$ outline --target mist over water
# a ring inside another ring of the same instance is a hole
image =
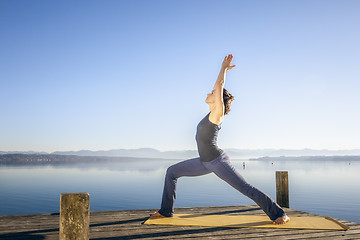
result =
[[[0,166],[0,215],[50,213],[59,212],[59,204],[60,194],[66,192],[90,192],[90,211],[160,208],[164,177],[167,167],[179,161],[148,159],[112,163],[83,164],[56,166]],[[233,164],[249,183],[259,188],[275,200],[275,171],[289,171],[290,199],[290,208],[360,223],[360,174],[360,161],[281,161],[274,159],[274,161],[245,161],[245,169],[243,165],[244,160],[232,160]],[[183,177],[178,180],[176,207],[217,206],[255,204],[255,203],[212,174],[196,177]]]

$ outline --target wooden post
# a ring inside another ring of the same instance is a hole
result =
[[[281,207],[285,207],[289,208],[289,191],[288,176],[288,172],[286,171],[276,171],[276,200],[277,202]]]
[[[62,240],[89,240],[89,222],[90,218],[89,211],[89,193],[62,193],[60,196],[60,218],[59,239]]]

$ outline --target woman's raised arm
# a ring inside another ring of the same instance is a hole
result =
[[[217,123],[221,123],[224,115],[223,90],[227,71],[235,67],[237,65],[231,65],[233,58],[233,56],[234,55],[230,54],[226,56],[225,57],[222,64],[220,72],[213,88],[215,97],[215,109],[211,112],[210,117],[211,121]]]

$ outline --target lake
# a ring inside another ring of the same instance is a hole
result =
[[[83,164],[56,166],[0,166],[0,215],[51,213],[59,212],[60,193],[71,192],[88,192],[90,196],[90,211],[160,208],[164,177],[167,167],[177,162],[173,160],[147,159],[112,163]],[[232,160],[233,164],[249,183],[259,188],[275,199],[275,171],[289,171],[290,199],[290,208],[360,223],[360,161],[288,161],[275,159],[271,161],[263,161],[245,160],[246,165],[243,169],[243,160]],[[177,198],[175,207],[220,206],[253,204],[255,203],[212,174],[198,177],[183,177],[178,180]]]

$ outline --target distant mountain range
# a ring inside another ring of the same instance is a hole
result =
[[[49,154],[28,154],[15,153],[11,154],[0,154],[0,167],[10,165],[10,166],[17,165],[68,165],[85,166],[82,164],[93,164],[116,163],[129,163],[129,164],[140,161],[142,162],[141,166],[146,166],[146,163],[153,160],[158,161],[171,161],[178,162],[179,159],[151,158],[128,157],[102,156],[87,156],[71,155]],[[247,161],[312,161],[310,162],[319,161],[345,161],[350,163],[354,161],[360,161],[360,156],[350,155],[346,156],[293,156],[269,157],[251,158],[245,160]],[[245,161],[243,158],[241,161]]]
[[[64,155],[48,154],[27,154],[16,153],[12,154],[0,154],[0,167],[3,165],[55,165],[74,164],[93,163],[116,162],[122,162],[145,161],[151,161],[151,158],[146,158],[120,157],[93,156]]]
[[[59,151],[51,153],[30,151],[26,152],[16,151],[0,151],[0,155],[9,154],[20,154],[63,155],[86,156],[122,157],[147,158],[183,159],[193,158],[198,156],[197,150],[171,151],[161,151],[151,148],[141,148],[137,149],[118,149],[112,150],[92,151],[88,150],[72,151]],[[306,156],[360,156],[360,149],[346,150],[325,150],[303,149],[296,150],[292,149],[260,149],[256,150],[246,149],[236,149],[232,148],[223,150],[232,158],[241,159],[264,157],[276,157],[285,156],[289,157]]]

